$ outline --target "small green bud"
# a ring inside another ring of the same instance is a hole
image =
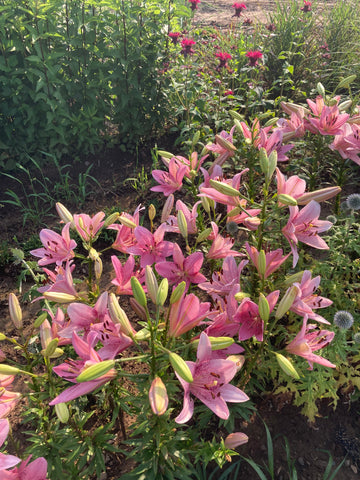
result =
[[[184,360],[177,354],[170,351],[169,355],[169,359],[172,366],[176,373],[184,380],[189,383],[193,383],[193,377],[191,372],[188,366]]]
[[[155,275],[150,265],[145,266],[145,282],[149,296],[151,300],[155,305],[156,303],[156,297],[158,289],[158,283]]]
[[[196,241],[196,243],[200,243],[207,239],[210,234],[211,234],[212,230],[211,228],[207,228],[201,232],[200,233],[197,238]],[[204,196],[203,198],[205,198]]]
[[[171,153],[166,151],[161,150],[157,150],[158,155],[160,155],[160,156],[165,158],[166,159],[170,159],[174,157],[175,156]]]
[[[115,360],[107,360],[94,364],[90,366],[83,371],[77,376],[76,381],[80,383],[94,380],[106,374],[113,368],[115,364]]]
[[[150,204],[148,208],[148,215],[151,222],[153,221],[156,215],[156,209],[154,205],[152,204]]]
[[[105,219],[103,227],[104,228],[108,227],[110,225],[114,224],[118,219],[120,215],[120,213],[119,212],[115,212],[111,214]]]
[[[35,327],[33,328],[39,328],[42,324],[47,318],[47,312],[44,312],[38,316],[34,322],[33,326]]]
[[[267,322],[269,319],[270,313],[270,309],[268,301],[265,296],[261,293],[260,292],[259,298],[259,302],[258,306],[259,308],[259,312],[261,319],[265,322]]]
[[[134,299],[138,302],[140,306],[145,307],[146,307],[147,303],[147,301],[145,293],[139,281],[135,276],[131,277],[131,285],[133,293]]]
[[[55,411],[57,416],[61,423],[67,423],[69,419],[69,411],[67,405],[64,403],[59,403],[55,405]]]
[[[170,304],[172,304],[176,302],[180,299],[184,292],[186,288],[186,283],[187,282],[183,281],[179,283],[173,291],[170,297]]]
[[[42,350],[41,352],[44,357],[48,357],[50,358],[54,354],[59,342],[59,338],[54,338],[47,344],[46,349]]]
[[[287,194],[279,194],[277,198],[278,198],[278,202],[284,205],[289,206],[296,206],[298,201],[291,196]]]
[[[275,150],[273,150],[269,156],[268,158],[269,162],[268,179],[270,180],[272,177],[275,171],[277,164],[277,157],[278,159],[277,151]]]
[[[149,338],[150,336],[150,331],[146,328],[144,328],[140,330],[134,335],[134,339],[137,341],[143,341]]]
[[[186,219],[184,214],[182,210],[178,210],[177,215],[177,221],[180,232],[184,239],[186,239],[188,236],[188,229]]]
[[[340,81],[335,90],[343,88],[348,88],[351,83],[353,83],[356,78],[356,75],[354,74],[347,77]]]
[[[9,306],[10,316],[12,321],[14,325],[17,329],[21,329],[23,324],[22,321],[22,311],[18,300],[15,294],[11,293],[9,295]]]
[[[6,339],[7,338],[6,335],[5,335],[2,333],[0,333],[0,341],[2,341]]]
[[[0,374],[5,375],[15,375],[19,373],[21,373],[21,371],[19,368],[4,364],[1,363],[0,366]]]
[[[230,110],[229,113],[233,119],[238,121],[242,121],[244,120],[244,116],[240,114],[236,111],[232,110]]]
[[[168,286],[169,288],[168,280],[167,278],[163,278],[160,284],[157,292],[156,301],[156,305],[161,306],[163,306],[166,300],[168,293]]]
[[[269,166],[269,161],[267,153],[265,149],[266,148],[261,148],[259,154],[259,158],[260,166],[261,170],[264,175],[268,176]]]
[[[265,276],[266,268],[266,255],[264,249],[260,250],[258,258],[258,267],[261,277],[263,277]]]
[[[211,344],[211,349],[214,351],[223,349],[227,348],[233,344],[234,343],[234,339],[230,337],[210,337],[212,336],[208,337]],[[197,347],[199,343],[199,339],[194,340],[190,343],[195,347]]]
[[[317,90],[320,96],[325,97],[326,93],[325,94],[325,89],[322,83],[320,82],[318,82],[317,86]]]
[[[78,299],[77,298],[76,296],[69,294],[68,294],[61,292],[54,292],[47,291],[43,292],[43,295],[47,300],[63,304],[64,303],[69,303],[73,302]]]
[[[275,316],[276,319],[279,319],[285,315],[286,313],[291,307],[294,302],[297,296],[300,288],[295,285],[294,285],[288,289],[284,296],[281,300],[278,306]]]
[[[240,302],[246,298],[250,298],[250,295],[248,293],[244,292],[237,292],[234,296],[236,300],[236,301]]]
[[[210,183],[211,187],[212,187],[219,192],[225,195],[231,196],[235,197],[240,195],[239,191],[227,184],[219,181],[213,180],[211,178]]]
[[[298,373],[290,360],[281,354],[274,352],[276,356],[277,361],[281,369],[288,375],[293,378],[298,379],[300,378]]]

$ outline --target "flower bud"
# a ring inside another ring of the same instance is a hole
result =
[[[43,312],[43,313],[39,315],[40,316],[36,318],[33,325],[35,329],[36,328],[39,328],[47,318],[47,312]]]
[[[91,381],[96,379],[106,374],[111,370],[112,370],[115,364],[115,360],[106,360],[101,362],[96,363],[86,368],[77,376],[76,381],[79,383]],[[113,379],[116,375],[115,369],[109,376],[109,381],[111,377]]]
[[[280,117],[272,117],[274,118],[270,118],[264,125],[265,128],[271,126],[275,125],[278,122],[279,118]]]
[[[122,214],[121,214],[118,219],[119,219],[120,223],[125,226],[129,228],[135,229],[137,227],[136,223],[135,223],[124,215]]]
[[[150,204],[148,208],[148,215],[151,222],[153,221],[156,215],[156,209],[154,205],[152,204]]]
[[[209,336],[208,338],[211,344],[211,348],[213,352],[214,351],[224,349],[229,347],[234,343],[234,339],[230,337],[213,337]],[[191,342],[191,345],[195,346],[196,348],[199,343],[200,339],[196,339]]]
[[[250,230],[253,231],[257,230],[261,223],[261,221],[259,217],[252,217],[248,216],[250,217],[246,217],[243,221],[244,226]]]
[[[150,331],[146,328],[144,328],[140,330],[134,335],[134,339],[137,341],[143,341],[149,338],[150,336]]]
[[[231,186],[226,183],[210,179],[210,186],[222,194],[235,197],[240,195],[238,190],[237,190]]]
[[[171,352],[169,354],[169,359],[172,366],[176,373],[184,380],[189,383],[193,383],[193,377],[191,372],[190,369],[186,363],[178,354]]]
[[[158,150],[157,149],[157,154],[166,159],[170,159],[174,157],[175,156],[171,153],[166,151]]]
[[[58,214],[60,218],[65,224],[70,223],[71,223],[71,228],[74,228],[73,217],[73,216],[65,206],[59,202],[57,202],[56,205],[56,209]]]
[[[281,300],[278,306],[275,316],[276,319],[279,319],[285,315],[286,313],[291,307],[295,300],[295,299],[299,293],[300,288],[295,285],[291,286],[286,292],[284,296]]]
[[[158,283],[155,275],[150,265],[145,266],[145,284],[150,298],[153,303],[156,304],[156,297],[158,289]]]
[[[336,88],[336,89],[347,88],[348,88],[351,83],[353,83],[356,78],[356,75],[354,74],[347,77],[340,81]]]
[[[240,214],[241,211],[239,207],[236,207],[234,208],[229,212],[227,214],[228,217],[232,217]]]
[[[244,120],[244,116],[240,114],[236,111],[232,110],[230,110],[229,113],[233,119],[238,121],[242,121]]]
[[[207,239],[211,233],[212,231],[212,229],[211,228],[207,228],[201,232],[200,233],[197,238],[196,241],[196,243],[200,243]],[[205,198],[204,196],[203,198]]]
[[[132,308],[137,315],[143,320],[146,321],[147,319],[146,311],[145,310],[135,299],[136,298],[131,297],[130,299],[130,303]]]
[[[298,373],[290,360],[281,354],[274,352],[276,356],[277,361],[280,367],[285,373],[293,378],[298,379],[300,378]]]
[[[236,301],[240,302],[246,298],[250,298],[250,295],[248,293],[244,292],[237,292],[234,296],[236,300]]]
[[[236,364],[237,370],[238,371],[241,369],[245,362],[245,356],[236,354],[237,355],[231,355],[227,357],[227,360],[229,360]]]
[[[7,338],[6,335],[5,335],[2,333],[0,333],[0,341],[2,341],[6,339]]]
[[[318,82],[316,87],[319,94],[320,95],[323,97],[325,97],[326,93],[325,94],[325,89],[322,83],[320,82]]]
[[[219,135],[215,135],[215,140],[217,144],[228,151],[230,151],[234,152],[237,150],[235,146],[230,142],[224,138]]]
[[[248,442],[248,436],[245,434],[241,432],[236,432],[229,434],[226,438],[224,442],[226,448],[233,450],[239,446],[244,444]]]
[[[184,239],[187,239],[188,235],[188,229],[187,225],[186,218],[182,210],[178,210],[177,215],[177,221],[179,230]]]
[[[300,271],[288,277],[284,280],[284,285],[286,286],[291,285],[296,282],[300,282],[304,273],[304,271]]]
[[[264,249],[260,250],[258,258],[258,270],[261,277],[264,277],[266,272],[266,255]]]
[[[170,194],[165,202],[162,212],[161,219],[161,223],[162,223],[166,222],[170,214],[174,204],[174,195],[172,194]]]
[[[21,329],[23,325],[22,320],[22,311],[18,300],[15,294],[11,293],[9,295],[9,306],[10,316],[12,321],[14,325],[17,329]]]
[[[145,293],[139,281],[136,277],[132,276],[130,281],[131,283],[132,292],[135,299],[142,307],[146,307],[147,303],[147,301]]]
[[[183,281],[179,283],[173,291],[170,297],[170,304],[172,304],[176,302],[180,299],[184,292],[186,288],[186,283],[187,282]]]
[[[149,399],[150,405],[152,410],[155,415],[163,415],[168,407],[168,397],[166,387],[162,381],[159,377],[155,377],[151,385],[149,392]]]
[[[163,306],[166,300],[168,293],[168,286],[169,288],[168,280],[167,278],[163,278],[159,286],[156,297],[156,305],[161,306]]]
[[[259,157],[260,167],[263,174],[267,177],[269,168],[269,162],[267,153],[265,149],[266,148],[261,148],[259,153]]]
[[[300,205],[305,205],[309,203],[310,201],[314,200],[318,202],[324,201],[329,199],[337,195],[341,192],[341,188],[339,186],[335,186],[333,187],[329,187],[321,189],[311,192],[307,192],[297,199],[297,204]]]
[[[260,292],[259,298],[259,302],[258,306],[259,308],[259,312],[261,319],[265,322],[267,322],[269,319],[270,313],[270,309],[268,301],[265,296],[261,293]]]
[[[269,156],[268,158],[269,162],[268,177],[269,181],[271,179],[275,171],[277,164],[278,155],[276,150],[273,150]]]
[[[94,265],[94,269],[95,277],[98,281],[100,279],[102,275],[103,267],[102,261],[100,257],[99,257],[95,260]]]
[[[120,306],[116,297],[114,293],[110,293],[109,296],[108,307],[110,316],[112,320],[115,324],[119,322],[122,332],[131,337],[135,332],[131,325],[127,316],[124,310]]]
[[[109,226],[110,225],[114,224],[118,219],[120,215],[119,211],[111,214],[105,219],[103,227],[105,228]]]
[[[201,196],[201,202],[204,209],[208,214],[210,211],[210,199],[207,199],[209,198],[203,196],[202,198]]]
[[[41,351],[41,354],[45,357],[52,358],[52,356],[57,348],[59,342],[59,338],[54,338],[49,342],[47,343],[46,348]]]
[[[76,296],[69,294],[68,294],[61,292],[54,292],[46,291],[42,293],[44,294],[43,295],[47,300],[55,302],[62,304],[74,302],[77,298]]]
[[[61,423],[67,423],[69,419],[69,411],[67,405],[64,403],[57,403],[59,404],[55,404],[55,411],[57,416]]]
[[[279,194],[277,198],[278,198],[278,203],[283,205],[290,206],[296,206],[298,203],[296,199],[291,196],[287,194]]]
[[[5,364],[0,364],[0,375],[15,375],[19,373],[21,373],[21,371],[19,368],[15,367]]]
[[[347,109],[351,107],[352,103],[353,103],[352,100],[347,100],[343,102],[341,102],[338,106],[338,108],[340,112],[346,111]]]

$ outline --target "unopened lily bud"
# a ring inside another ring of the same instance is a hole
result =
[[[336,88],[336,89],[347,88],[348,88],[351,83],[353,83],[356,78],[356,75],[354,74],[347,77],[340,81]]]
[[[93,364],[80,373],[76,378],[76,381],[79,383],[91,381],[96,379],[106,374],[112,370],[115,364],[115,360],[106,360],[101,362]],[[109,374],[109,380],[117,375],[116,374],[115,370]]]
[[[69,294],[68,294],[61,292],[50,292],[46,291],[42,293],[44,294],[43,295],[47,300],[63,304],[68,303],[74,302],[77,298],[76,296]]]
[[[135,299],[142,307],[146,307],[147,303],[147,301],[145,293],[139,281],[136,277],[132,276],[130,281],[133,294],[133,295]]]
[[[156,305],[161,306],[163,306],[166,300],[168,293],[168,289],[169,285],[168,280],[167,278],[163,278],[159,286],[156,297]]]
[[[61,423],[67,423],[69,419],[69,410],[66,404],[64,403],[57,403],[59,404],[55,404],[55,411],[57,416]]]
[[[19,368],[15,367],[5,364],[0,364],[0,375],[15,375],[19,373],[21,373],[21,371]]]
[[[210,186],[222,194],[235,197],[240,195],[239,191],[226,183],[211,179],[210,182]]]
[[[287,194],[279,194],[277,198],[278,198],[278,203],[283,205],[290,206],[296,206],[298,203],[296,199],[291,196]]]
[[[109,293],[108,307],[110,316],[113,322],[120,324],[121,330],[122,332],[131,337],[135,332],[131,325],[129,320],[124,310],[120,306],[117,298],[114,293]]]
[[[270,313],[270,309],[268,301],[265,296],[261,293],[260,292],[259,299],[259,305],[258,303],[259,312],[261,319],[265,322],[267,322],[269,319]]]
[[[318,82],[317,87],[316,87],[319,94],[320,95],[323,97],[325,97],[326,93],[325,94],[325,89],[322,83],[320,82]]]
[[[89,257],[92,261],[96,261],[99,257],[99,253],[93,248],[90,248],[89,253]]]
[[[215,139],[216,143],[228,151],[233,151],[233,152],[237,150],[235,146],[230,142],[224,138],[219,135],[215,135]]]
[[[103,267],[102,261],[100,257],[99,257],[95,260],[94,265],[94,269],[95,277],[98,281],[100,279],[102,275]]]
[[[276,168],[277,164],[278,155],[276,150],[273,150],[269,156],[268,159],[269,161],[268,178],[270,180],[274,173]]]
[[[145,284],[149,295],[151,300],[155,305],[156,303],[156,297],[158,289],[158,283],[155,275],[150,265],[145,266]]]
[[[207,228],[201,232],[198,236],[196,240],[196,243],[200,243],[207,239],[211,233],[212,231],[212,229],[211,228]]]
[[[44,357],[48,357],[51,358],[57,348],[59,342],[59,338],[54,338],[47,344],[46,348],[41,351],[41,353]]]
[[[271,126],[275,125],[279,119],[278,117],[274,117],[270,119],[264,124],[264,126],[265,128]]]
[[[45,318],[40,327],[40,337],[41,343],[43,350],[45,350],[52,339],[53,338],[51,328],[50,322]]]
[[[261,277],[264,277],[266,272],[266,255],[264,249],[260,250],[258,258],[258,270]]]
[[[246,298],[250,298],[250,295],[248,293],[244,292],[237,292],[234,296],[236,300],[236,301],[240,302]]]
[[[187,239],[188,235],[188,229],[186,219],[184,214],[182,210],[179,210],[177,213],[177,221],[180,232],[184,239]]]
[[[136,223],[131,220],[124,215],[120,215],[118,219],[122,225],[123,225],[130,228],[134,229],[137,227]]]
[[[195,146],[198,142],[200,138],[200,130],[197,130],[194,135],[192,141],[192,145]]]
[[[254,231],[258,229],[261,223],[261,221],[259,217],[246,217],[243,221],[244,226],[249,229],[249,230]]]
[[[248,436],[245,434],[241,432],[236,432],[229,434],[225,439],[224,443],[226,448],[233,450],[239,446],[244,444],[248,442]]]
[[[154,205],[152,204],[150,204],[148,208],[148,215],[151,222],[153,221],[156,215],[156,209]]]
[[[281,300],[278,306],[275,316],[276,319],[282,318],[291,307],[295,300],[299,292],[299,288],[295,285],[291,286],[286,292],[284,296]]]
[[[237,131],[241,134],[244,135],[244,131],[241,124],[241,121],[243,121],[243,119],[239,121],[238,119],[234,119],[234,123]],[[245,142],[247,143],[246,141],[249,139],[245,138]]]
[[[131,297],[130,299],[130,303],[132,308],[134,311],[139,317],[140,318],[145,321],[147,320],[147,317],[145,309],[134,299],[136,298]]]
[[[234,208],[228,213],[227,214],[228,217],[232,217],[237,215],[240,214],[241,211],[239,207],[236,207]]]
[[[309,203],[309,202],[313,200],[317,202],[319,202],[327,200],[337,195],[341,192],[341,187],[337,186],[333,186],[335,187],[329,187],[321,189],[311,192],[307,192],[297,199],[297,204],[300,205],[305,205]]]
[[[162,223],[166,222],[171,213],[174,203],[174,195],[172,194],[170,194],[165,202],[162,212],[161,219],[161,223]]]
[[[6,335],[5,335],[2,333],[0,333],[0,341],[2,341],[6,339],[7,338]]]
[[[191,372],[190,369],[186,363],[178,354],[171,352],[169,354],[169,359],[172,366],[176,373],[184,380],[189,383],[193,383],[193,377]]]
[[[157,152],[160,156],[165,158],[166,159],[170,159],[174,157],[175,156],[171,153],[166,151],[158,150]]]
[[[342,112],[348,110],[351,106],[353,102],[351,101],[353,100],[347,100],[345,101],[340,103],[338,106],[339,111]]]
[[[290,360],[281,354],[274,352],[276,356],[277,361],[280,367],[285,373],[293,378],[298,379],[300,378],[298,373]]]
[[[284,280],[284,285],[286,286],[291,285],[296,282],[300,282],[302,278],[304,271],[300,271],[288,277]]]
[[[229,113],[234,120],[242,121],[244,120],[244,116],[240,114],[237,111],[231,110],[230,109]]]
[[[165,413],[168,406],[168,397],[166,387],[162,381],[159,377],[155,377],[151,385],[149,392],[149,399],[150,405],[152,410],[155,415],[162,415]]]
[[[23,325],[22,318],[22,311],[18,300],[15,294],[11,293],[9,295],[9,305],[10,317],[14,325],[17,329],[21,329]]]
[[[73,216],[70,212],[64,205],[59,202],[57,202],[56,205],[56,209],[58,214],[60,218],[65,224],[70,223],[71,223],[71,228],[74,228],[73,217]]]
[[[39,328],[47,318],[47,312],[44,312],[38,316],[34,322],[33,326],[35,327],[33,328]]]
[[[146,328],[144,328],[140,330],[134,335],[134,339],[137,341],[143,341],[149,338],[150,338],[150,331]]]
[[[229,347],[234,343],[234,339],[230,337],[210,337],[212,336],[208,337],[208,338],[211,344],[211,348],[213,352],[214,351],[224,349]],[[191,342],[192,343],[190,344],[197,348],[197,344],[198,346],[200,340],[196,339]]]
[[[120,213],[119,212],[115,212],[111,214],[105,219],[103,227],[105,228],[109,226],[110,225],[114,224],[118,219],[120,215]]]
[[[266,148],[261,148],[259,153],[259,157],[260,167],[263,174],[267,176],[268,174],[269,166],[269,162],[267,153],[265,149]]]
[[[187,282],[183,281],[179,283],[173,291],[170,297],[170,304],[172,304],[176,302],[180,299],[184,292],[186,288],[186,283]]]
[[[236,364],[237,370],[238,371],[242,368],[245,362],[245,356],[243,355],[231,355],[227,357],[227,360],[229,360]]]

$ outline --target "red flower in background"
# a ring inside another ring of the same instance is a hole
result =
[[[243,3],[235,3],[231,6],[235,9],[235,14],[232,16],[239,17],[241,16],[242,11],[247,9],[246,5]]]
[[[182,34],[179,32],[169,32],[168,36],[171,38],[173,44],[177,44],[180,36]]]
[[[193,44],[194,46],[196,42],[193,40],[186,38],[184,38],[181,43],[182,49],[181,53],[185,56],[194,54],[195,52],[192,48]]]
[[[311,7],[312,3],[311,1],[304,0],[304,5],[301,9],[304,13],[309,12],[311,11]]]
[[[249,59],[249,64],[250,66],[254,66],[258,65],[258,60],[262,58],[263,56],[263,54],[259,51],[250,51],[246,53],[246,57],[250,58]]]
[[[215,69],[219,71],[220,69],[228,67],[227,62],[227,60],[231,59],[232,57],[229,53],[223,52],[219,52],[214,55],[219,59],[220,63]]]
[[[193,11],[197,9],[197,4],[201,3],[201,1],[199,0],[189,0],[189,1],[191,5],[191,10]]]

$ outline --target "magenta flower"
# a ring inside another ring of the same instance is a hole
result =
[[[76,241],[71,239],[69,234],[70,222],[63,227],[61,235],[48,229],[42,229],[40,232],[40,239],[43,245],[43,248],[38,248],[29,252],[36,257],[41,257],[38,262],[39,266],[44,266],[53,263],[60,265],[64,262],[74,257],[73,249],[77,246]]]
[[[134,272],[135,265],[135,261],[134,257],[130,255],[124,265],[121,262],[114,254],[111,258],[116,277],[110,282],[117,286],[116,294],[121,295],[131,295],[133,294],[131,286],[131,277],[134,276],[139,279],[140,283],[142,281],[141,274],[137,268]]]
[[[312,11],[311,10],[312,2],[310,1],[304,0],[304,5],[301,9],[304,13]]]
[[[317,363],[330,368],[336,368],[336,365],[333,364],[326,359],[313,353],[314,352],[327,346],[333,339],[335,334],[332,332],[325,330],[316,330],[316,325],[307,325],[308,316],[305,314],[302,327],[300,331],[292,341],[286,346],[286,350],[290,353],[303,357],[309,362],[309,370],[313,370],[313,363]]]
[[[272,127],[271,126],[262,128],[261,129],[259,119],[255,118],[251,127],[251,128],[244,122],[240,122],[241,129],[246,141],[252,145],[252,146],[257,148],[261,148],[260,143],[260,133],[262,130],[266,134],[270,131]]]
[[[216,68],[218,71],[222,69],[223,68],[227,68],[228,66],[227,61],[233,57],[228,53],[224,52],[218,52],[214,55],[219,59],[219,64]]]
[[[226,420],[229,416],[229,411],[226,402],[240,403],[248,400],[248,396],[242,391],[229,383],[237,372],[237,368],[236,363],[230,360],[214,359],[212,353],[211,344],[207,335],[202,332],[197,351],[197,362],[186,362],[193,376],[193,383],[188,383],[176,374],[184,390],[184,397],[183,408],[181,412],[175,420],[178,423],[185,423],[192,417],[194,409],[194,402],[190,395],[195,396],[219,417]]]
[[[135,255],[141,256],[140,265],[143,269],[147,265],[152,265],[157,262],[164,261],[166,257],[172,255],[173,249],[173,245],[171,242],[163,240],[167,227],[166,224],[161,224],[156,231],[152,233],[144,227],[140,226],[136,227],[135,231],[135,235],[137,242],[135,246],[128,248],[128,253]]]
[[[265,279],[275,271],[286,261],[290,254],[283,256],[283,250],[279,249],[265,253],[265,257],[266,265],[264,273],[260,272],[259,265],[259,252],[254,246],[250,246],[248,242],[246,242],[245,245],[247,252],[249,256],[256,268],[260,276]]]
[[[161,185],[159,185],[151,188],[150,191],[161,192],[166,196],[172,194],[176,191],[181,190],[182,186],[183,178],[186,172],[187,168],[185,165],[178,166],[175,160],[175,157],[173,157],[168,164],[169,172],[167,172],[160,170],[153,170],[152,173],[153,178]]]
[[[306,131],[304,115],[302,117],[300,113],[291,112],[290,119],[280,118],[277,123],[277,126],[275,130],[278,129],[283,133],[283,141],[288,141],[293,138],[299,138],[304,136]]]
[[[233,95],[234,93],[233,91],[229,89],[229,90],[224,91],[223,95],[226,96]]]
[[[81,360],[75,360],[69,359],[65,362],[53,368],[54,372],[61,377],[75,384],[65,390],[49,403],[49,405],[53,405],[70,401],[81,396],[91,392],[116,377],[116,372],[114,368],[110,369],[107,373],[99,377],[94,380],[78,383],[76,379],[85,369],[104,360],[88,343],[83,340],[74,332],[72,339],[72,343],[75,350]]]
[[[239,333],[239,341],[246,340],[255,336],[258,341],[263,341],[264,323],[260,315],[258,305],[246,297],[239,306],[233,318],[233,322],[240,323]],[[270,293],[266,298],[270,308],[270,313],[273,310],[278,299],[280,291],[278,290]]]
[[[203,254],[200,252],[195,252],[185,258],[180,247],[177,243],[174,243],[173,250],[173,262],[166,261],[155,264],[155,268],[158,274],[167,278],[170,284],[176,285],[182,281],[186,281],[186,288],[188,288],[190,284],[197,284],[205,281],[206,277],[200,273],[203,261]]]
[[[134,232],[134,228],[121,224],[112,224],[107,228],[110,229],[117,230],[117,236],[115,241],[111,247],[123,253],[127,253],[128,248],[136,243]],[[140,212],[145,209],[139,204],[135,211],[133,216],[125,212],[124,211],[121,215],[123,218],[136,226],[138,226],[140,222]]]
[[[188,207],[180,199],[176,203],[176,212],[181,210],[184,215],[186,221],[188,234],[193,234],[197,233],[197,229],[196,220],[198,216],[197,208],[201,202],[196,202],[190,211]],[[167,232],[171,232],[180,233],[176,216],[169,215],[167,219],[167,223],[166,230]]]
[[[30,455],[26,460],[21,462],[19,466],[7,471],[0,471],[1,477],[2,480],[47,480],[47,461],[42,457],[37,458],[33,462],[29,463],[31,459],[32,455]]]
[[[284,155],[287,151],[291,150],[294,146],[293,144],[287,145],[283,145],[283,133],[281,129],[275,129],[268,138],[264,129],[260,129],[260,142],[257,148],[265,148],[268,157],[274,149],[277,153],[277,162],[283,162],[288,160],[288,157]]]
[[[308,317],[321,323],[329,324],[330,323],[323,317],[315,313],[313,310],[330,306],[334,302],[324,297],[322,297],[314,293],[319,288],[321,277],[319,276],[312,279],[311,271],[305,270],[300,283],[294,283],[294,285],[298,286],[298,293],[290,309],[292,311],[301,316],[307,315]]]
[[[235,12],[233,16],[238,17],[241,15],[242,11],[247,9],[246,5],[243,3],[234,3],[231,7],[235,9]]]
[[[181,43],[182,49],[181,53],[186,57],[195,53],[195,52],[192,48],[193,44],[194,46],[196,42],[194,40],[186,38],[184,38]]]
[[[261,52],[257,50],[255,51],[248,51],[245,55],[249,60],[249,66],[253,67],[258,65],[258,60],[260,60],[263,56],[262,52]]]
[[[299,198],[305,193],[306,187],[306,181],[295,175],[292,176],[287,179],[281,172],[278,167],[276,168],[277,190],[277,195],[284,194],[289,195],[295,199]],[[281,205],[281,203],[278,204]]]
[[[11,455],[6,455],[0,452],[0,475],[3,479],[2,475],[5,474],[5,475],[9,472],[4,472],[4,470],[13,467],[19,463],[21,459],[15,456]],[[7,419],[0,419],[0,447],[2,446],[6,439],[8,435],[10,427]]]
[[[308,120],[311,124],[319,132],[323,135],[336,135],[341,133],[341,128],[346,122],[350,116],[349,114],[340,114],[337,104],[330,107],[324,106],[321,111],[320,118],[308,118]]]
[[[76,265],[72,265],[72,261],[67,261],[66,264],[65,269],[61,266],[56,267],[56,272],[53,272],[45,268],[43,270],[48,276],[48,283],[44,286],[37,289],[41,293],[47,292],[47,294],[56,293],[64,294],[69,297],[70,301],[73,301],[75,300],[78,295],[74,285],[72,273]],[[73,299],[71,300],[71,296]]]
[[[191,10],[193,11],[197,9],[198,8],[197,6],[200,2],[201,4],[201,0],[187,0],[190,2],[191,6]]]
[[[228,158],[231,158],[236,153],[236,148],[233,144],[233,134],[235,129],[235,126],[230,130],[230,134],[225,131],[221,131],[215,138],[215,143],[209,144],[206,145],[206,149],[213,152],[218,154],[218,156],[211,166],[209,170],[209,174],[211,175],[216,165],[222,166]]]
[[[328,146],[333,150],[337,150],[343,159],[349,158],[357,164],[360,165],[360,158],[358,154],[360,153],[360,125],[354,124],[345,123],[341,129],[341,133],[335,135],[333,142]]]
[[[209,237],[212,241],[211,247],[206,255],[206,258],[211,259],[217,259],[224,258],[228,256],[241,256],[242,254],[232,249],[234,242],[234,238],[223,237],[218,234],[218,228],[217,223],[211,222],[212,229],[212,233]]]
[[[177,337],[185,333],[199,325],[207,316],[210,310],[210,302],[201,302],[197,296],[193,294],[186,295],[184,293],[179,300],[173,303],[170,308],[168,337]]]
[[[221,270],[212,274],[212,278],[210,282],[205,282],[198,285],[202,290],[204,290],[215,299],[219,296],[223,297],[228,295],[232,292],[234,294],[240,291],[240,277],[242,270],[248,262],[248,260],[243,260],[237,265],[234,257],[230,256],[224,259]]]
[[[299,256],[297,250],[297,245],[299,241],[317,249],[330,249],[326,243],[318,234],[331,229],[332,223],[328,221],[323,221],[318,219],[320,214],[320,204],[314,201],[310,201],[300,212],[297,206],[289,206],[290,216],[287,225],[282,230],[290,245],[293,256],[293,267],[296,266]]]
[[[85,242],[88,242],[93,240],[98,232],[102,227],[104,223],[102,220],[105,216],[105,212],[99,212],[91,218],[89,215],[85,214],[74,215],[73,219],[76,229],[78,233]]]
[[[177,44],[180,36],[181,36],[181,33],[179,32],[169,32],[168,36],[171,38],[173,44]]]

